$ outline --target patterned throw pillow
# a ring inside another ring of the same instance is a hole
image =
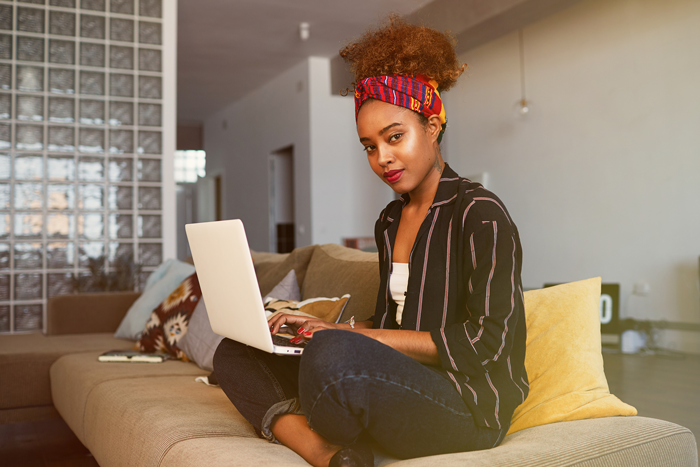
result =
[[[202,295],[196,272],[186,279],[152,312],[146,324],[144,331],[138,344],[138,350],[142,352],[153,352],[166,353],[177,359],[188,361],[187,356],[178,347],[178,342],[187,331],[188,324],[191,316]]]

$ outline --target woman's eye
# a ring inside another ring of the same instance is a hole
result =
[[[374,146],[365,146],[363,149],[364,152],[369,153],[373,151],[374,150]]]
[[[398,140],[399,140],[402,135],[401,133],[397,133],[397,134],[392,135],[389,139],[390,142],[394,142]]]

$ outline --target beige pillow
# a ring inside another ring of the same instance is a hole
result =
[[[262,297],[267,296],[270,292],[291,270],[295,271],[297,279],[299,285],[303,284],[309,263],[316,246],[312,245],[295,249],[291,254],[284,254],[251,252],[254,261],[254,265]]]
[[[265,303],[265,310],[272,313],[268,318],[278,313],[285,313],[295,315],[319,318],[327,322],[336,323],[339,319],[350,298],[349,293],[341,297],[331,298],[323,298],[323,297],[308,299],[300,302],[289,300],[279,300],[272,298],[268,298]]]
[[[604,371],[601,350],[599,307],[601,288],[601,278],[595,278],[543,289],[524,292],[527,329],[527,342],[525,364],[530,384],[530,390],[527,399],[514,412],[508,435],[527,428],[556,422],[624,415],[629,416],[638,414],[636,409],[610,394]]]
[[[332,244],[319,245],[314,251],[308,266],[308,271],[302,284],[302,300],[314,297],[336,297],[346,293],[352,295],[353,299],[348,304],[341,318],[341,322],[347,321],[352,315],[357,322],[366,320],[374,314],[376,305],[380,281],[378,259],[378,253],[369,253]]]

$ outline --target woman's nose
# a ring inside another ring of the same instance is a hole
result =
[[[383,167],[394,161],[394,160],[393,156],[389,150],[382,148],[377,148],[378,154],[378,164]]]

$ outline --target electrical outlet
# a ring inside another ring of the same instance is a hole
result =
[[[634,284],[633,289],[633,294],[640,296],[648,296],[650,292],[650,286],[648,283],[644,282],[638,282]]]

